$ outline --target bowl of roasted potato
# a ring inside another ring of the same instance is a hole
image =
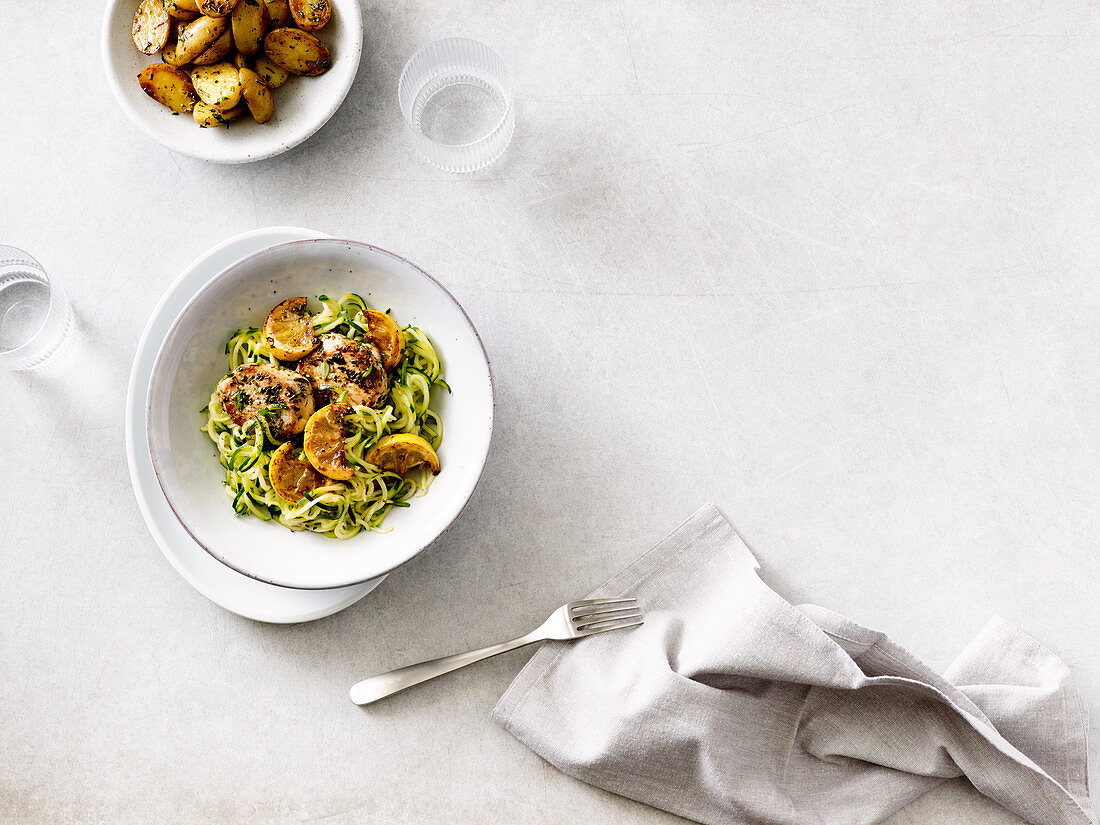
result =
[[[240,163],[272,157],[301,143],[327,122],[346,97],[358,69],[362,43],[362,16],[357,0],[110,0],[104,20],[102,42],[105,70],[116,99],[132,120],[150,137],[175,152],[215,163]]]

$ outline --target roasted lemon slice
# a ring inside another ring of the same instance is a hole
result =
[[[286,442],[272,455],[269,467],[269,477],[273,488],[278,495],[292,504],[297,502],[308,493],[332,483],[328,479],[316,471],[312,465],[294,455],[292,443]]]
[[[390,316],[384,313],[369,309],[364,311],[363,316],[369,331],[369,337],[381,355],[384,368],[391,371],[401,360],[404,344],[404,336],[399,326]]]
[[[320,342],[314,332],[312,319],[307,310],[307,299],[303,297],[293,297],[279,304],[271,310],[265,321],[263,330],[264,338],[271,352],[279,359],[285,361],[296,361],[303,358],[317,348]]]
[[[440,473],[440,465],[437,454],[428,442],[420,436],[406,433],[386,435],[367,453],[367,460],[382,470],[390,471],[402,476],[406,475],[411,468],[427,463],[433,474]]]
[[[321,408],[311,416],[305,427],[303,446],[305,456],[318,472],[329,478],[339,480],[350,480],[354,475],[354,470],[347,460],[345,449],[346,429],[343,418],[352,411],[350,405],[343,403],[333,403]]]

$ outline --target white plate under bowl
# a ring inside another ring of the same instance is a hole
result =
[[[493,391],[487,357],[470,319],[450,293],[423,270],[397,255],[357,241],[315,239],[278,244],[250,255],[223,270],[193,296],[161,343],[151,378],[147,406],[148,447],[164,494],[182,525],[199,545],[232,569],[264,582],[299,589],[344,587],[379,577],[411,559],[450,527],[468,501],[480,477],[488,453],[493,421]],[[199,429],[204,417],[199,412],[226,371],[224,341],[241,326],[259,326],[272,306],[294,296],[359,292],[375,309],[390,309],[400,324],[413,324],[426,332],[438,351],[451,392],[433,391],[432,406],[442,418],[441,470],[425,496],[412,499],[410,507],[393,509],[385,521],[386,532],[365,532],[343,542],[312,532],[293,532],[276,523],[235,515],[224,487],[224,474],[208,436]]]
[[[384,577],[343,589],[301,591],[274,586],[243,576],[215,560],[189,536],[175,517],[157,482],[148,449],[145,428],[145,402],[158,343],[167,333],[173,321],[194,293],[225,267],[252,252],[283,241],[321,237],[321,233],[290,227],[272,227],[244,233],[213,247],[189,265],[166,292],[151,315],[138,346],[132,368],[125,409],[126,450],[133,488],[141,511],[155,542],[175,570],[197,591],[221,607],[252,620],[281,624],[311,621],[336,613],[355,603],[380,584]]]
[[[109,84],[119,104],[133,122],[155,141],[178,153],[214,163],[242,163],[268,158],[286,151],[310,137],[327,122],[343,102],[357,73],[362,49],[362,14],[358,0],[332,0],[332,20],[315,35],[328,46],[332,61],[330,69],[319,77],[293,77],[273,92],[275,116],[265,124],[258,124],[246,114],[226,127],[200,128],[190,115],[174,115],[168,108],[148,97],[139,86],[137,76],[145,66],[161,62],[160,55],[146,55],[137,51],[131,37],[132,19],[140,0],[108,0],[101,35],[102,59]]]

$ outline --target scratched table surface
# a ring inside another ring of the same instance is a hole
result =
[[[15,823],[175,823],[680,822],[678,818],[587,786],[557,772],[496,726],[489,711],[530,652],[502,655],[364,711],[347,701],[347,686],[371,672],[517,635],[622,568],[703,502],[717,502],[759,556],[768,582],[790,600],[819,603],[886,632],[936,667],[945,667],[992,613],[1006,617],[1056,651],[1074,672],[1095,720],[1100,718],[1100,563],[1097,550],[1100,417],[1099,7],[1075,2],[805,3],[411,2],[365,4],[364,60],[347,102],[315,137],[279,158],[237,167],[211,166],[161,149],[125,119],[108,91],[99,58],[100,4],[12,4],[0,29],[0,241],[29,249],[72,294],[77,336],[65,359],[42,372],[0,375],[6,409],[0,482],[0,820]],[[205,600],[177,575],[153,544],[133,497],[123,452],[123,401],[132,355],[151,308],[183,267],[210,246],[244,230],[287,223],[373,243],[416,260],[456,294],[481,332],[497,377],[497,426],[483,481],[454,530],[348,611],[310,624],[274,627],[242,619]],[[414,155],[403,135],[394,90],[403,61],[423,42],[457,34],[489,43],[514,70],[518,130],[506,157],[488,170],[462,178],[431,169]],[[957,780],[895,815],[890,824],[1016,822]]]

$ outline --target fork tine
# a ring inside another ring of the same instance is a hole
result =
[[[638,598],[586,598],[579,602],[569,602],[569,612],[572,613],[576,608],[585,607],[592,605],[619,604],[625,604],[628,602],[637,602]]]
[[[574,624],[583,624],[600,620],[597,618],[605,615],[612,618],[619,614],[631,612],[639,612],[640,608],[636,605],[624,605],[606,609],[593,607],[588,609],[587,612],[574,614],[571,619]]]
[[[642,617],[641,611],[635,610],[627,612],[617,612],[587,617],[582,621],[575,623],[576,630],[581,630],[605,623],[638,618]]]
[[[636,600],[624,600],[622,601],[604,602],[586,605],[574,608],[569,611],[570,617],[578,617],[613,609],[634,609],[638,606]]]
[[[578,636],[585,636],[608,631],[628,628],[638,626],[644,623],[643,619],[640,617],[626,619],[614,622],[578,628]]]

